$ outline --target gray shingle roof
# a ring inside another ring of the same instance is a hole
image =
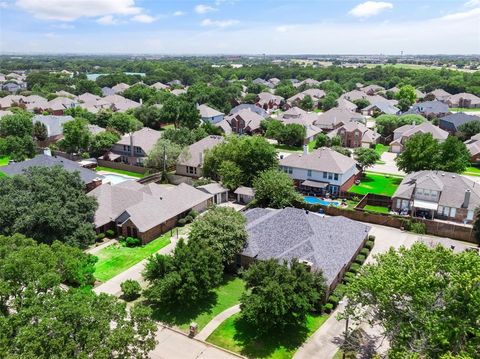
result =
[[[247,256],[262,260],[273,258],[288,261],[294,258],[311,262],[314,268],[322,270],[328,285],[332,284],[338,274],[351,260],[369,232],[370,227],[361,223],[342,217],[321,217],[314,213],[308,213],[304,210],[293,208],[288,208],[277,210],[256,208],[246,212],[248,238],[248,242],[243,254]]]
[[[73,120],[73,116],[64,116],[42,115],[37,115],[32,118],[32,123],[41,122],[46,126],[48,135],[49,137],[56,136],[63,134],[63,125],[68,122]]]
[[[28,168],[36,166],[47,167],[60,166],[69,172],[73,172],[78,171],[82,181],[87,184],[96,179],[102,179],[104,177],[91,170],[81,167],[78,163],[62,157],[56,157],[40,154],[31,159],[24,161],[10,164],[1,168],[0,170],[8,175],[12,175],[21,174]]]
[[[450,131],[455,131],[459,128],[458,127],[466,123],[468,123],[474,121],[480,121],[480,117],[479,116],[464,114],[466,113],[455,113],[443,117],[439,119],[439,125],[444,129]]]
[[[333,150],[329,148],[320,148],[310,153],[304,154],[292,154],[280,160],[280,165],[282,166],[306,169],[324,172],[329,172],[341,174],[346,172],[352,168],[356,168],[356,163],[353,159]]]
[[[217,136],[211,135],[187,147],[185,151],[179,156],[177,163],[181,165],[196,167],[202,166],[203,162],[205,150],[206,151],[225,141],[222,136]]]

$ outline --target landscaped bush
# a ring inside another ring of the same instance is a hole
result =
[[[324,305],[323,308],[324,312],[327,313],[331,313],[333,309],[333,305],[330,303],[328,303]]]
[[[187,215],[185,218],[186,223],[190,223],[192,222],[194,218],[190,215]]]
[[[129,301],[135,300],[135,299],[139,297],[141,291],[141,287],[139,283],[137,281],[133,280],[127,280],[121,283],[122,296],[124,300]]]
[[[99,233],[98,235],[97,233],[96,240],[98,242],[99,242],[103,241],[105,237],[105,233]]]
[[[131,237],[127,237],[125,241],[126,246],[129,247],[135,247],[140,245],[141,243],[140,239]]]
[[[367,249],[372,250],[373,246],[374,246],[374,242],[372,241],[367,241],[365,245],[365,248],[369,248]]]
[[[426,226],[424,223],[418,222],[414,222],[416,223],[412,223],[410,230],[411,232],[419,234],[425,234],[426,232]]]
[[[353,263],[350,268],[349,271],[356,274],[360,268],[360,264],[357,263]]]
[[[112,230],[110,229],[106,231],[106,236],[109,238],[113,238],[115,236],[115,232]]]
[[[360,254],[361,255],[357,255],[356,259],[355,257],[355,262],[359,264],[363,264],[366,258],[365,256]]]
[[[330,295],[328,299],[328,303],[330,303],[334,306],[332,307],[335,308],[337,307],[340,300],[339,298],[334,295]]]
[[[374,235],[369,235],[368,238],[368,240],[374,242],[376,238]]]
[[[198,211],[191,209],[188,215],[189,216],[190,216],[194,219],[199,215]]]
[[[370,250],[369,249],[365,247],[366,248],[362,248],[360,252],[360,254],[364,255],[366,258],[370,252]]]
[[[117,237],[119,238],[117,238],[119,242],[124,242],[125,241],[125,237],[121,235],[119,236]]]
[[[179,219],[177,223],[179,225],[177,226],[183,227],[186,223],[186,219],[184,218],[180,218],[182,219]]]

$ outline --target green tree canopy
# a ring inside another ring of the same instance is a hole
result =
[[[404,142],[404,151],[396,158],[396,161],[398,168],[408,173],[424,170],[434,170],[438,166],[440,154],[438,140],[434,139],[431,133],[417,133]]]
[[[458,130],[457,136],[463,141],[469,140],[471,137],[479,133],[480,133],[480,121],[472,121],[463,124],[459,126],[457,130]]]
[[[298,328],[292,329],[291,327],[305,326],[306,315],[317,307],[325,292],[325,281],[321,272],[309,271],[305,265],[293,259],[290,263],[279,264],[275,259],[255,262],[244,273],[244,279],[248,290],[241,298],[241,316],[254,327],[260,335],[272,331],[283,331],[288,328],[292,330],[298,330]]]
[[[0,178],[0,203],[2,203],[2,211],[0,211],[0,234],[9,235],[20,233],[32,238],[41,243],[50,244],[57,240],[83,248],[95,241],[95,234],[92,223],[97,205],[95,198],[85,195],[85,185],[80,179],[78,173],[69,173],[59,166],[51,167],[33,167],[25,170],[24,174],[9,177],[5,176]]]
[[[372,166],[378,161],[380,160],[380,156],[375,150],[371,148],[367,148],[359,147],[354,150],[354,157],[355,159],[362,168],[362,170],[365,170],[365,168]]]
[[[92,136],[88,128],[88,123],[84,118],[79,118],[68,122],[63,125],[63,130],[64,138],[58,142],[59,147],[69,153],[78,153],[82,152],[87,151],[89,147],[91,142]]]
[[[348,316],[356,322],[368,322],[381,325],[390,343],[390,354],[396,354],[399,358],[408,353],[421,357],[438,358],[447,353],[456,354],[464,353],[477,357],[480,344],[480,327],[478,323],[480,316],[480,255],[468,251],[456,253],[439,245],[432,249],[421,243],[414,243],[410,250],[402,246],[398,251],[392,248],[386,253],[378,255],[375,263],[365,265],[347,288],[347,306],[343,316]]]
[[[202,127],[197,128],[193,129],[194,130],[184,127],[179,128],[175,129],[170,128],[163,131],[162,138],[166,140],[170,140],[170,141],[179,145],[182,147],[188,146],[208,136],[207,131]]]
[[[131,114],[145,126],[154,129],[159,130],[161,127],[161,120],[160,122],[161,111],[159,107],[153,105],[151,106],[142,105],[142,106],[136,108],[132,110]]]
[[[161,109],[160,114],[160,121],[163,123],[173,123],[176,128],[181,127],[186,127],[192,129],[196,128],[200,123],[200,116],[199,112],[194,103],[190,102],[185,98],[181,96],[174,96],[165,101]]]
[[[222,262],[227,265],[233,262],[235,255],[241,253],[246,243],[247,237],[245,216],[231,208],[221,207],[215,207],[196,219],[193,223],[189,235],[189,240],[201,242],[220,253],[222,258]]]
[[[230,136],[222,143],[216,146],[207,152],[205,156],[203,170],[205,176],[218,180],[222,179],[219,171],[221,166],[224,161],[229,161],[235,163],[241,171],[240,184],[250,186],[253,180],[259,173],[268,169],[276,167],[278,163],[277,155],[274,147],[263,138],[258,136],[243,136],[239,137],[235,136]]]
[[[154,146],[150,153],[149,153],[145,163],[147,167],[156,169],[160,171],[164,171],[164,168],[168,170],[170,168],[175,165],[179,157],[183,150],[181,146],[167,139],[160,138]]]
[[[142,123],[133,116],[129,114],[120,112],[114,112],[110,117],[106,126],[112,128],[122,134],[133,132],[142,128]]]
[[[461,173],[465,171],[470,164],[470,154],[465,144],[456,137],[450,135],[444,142],[439,145],[439,152],[440,150],[438,168],[448,172]]]
[[[304,110],[307,111],[312,111],[314,107],[314,103],[311,96],[309,95],[307,95],[303,97],[303,98],[299,103],[299,107]]]
[[[120,140],[120,135],[115,131],[109,130],[101,132],[94,136],[91,141],[90,147],[90,151],[93,156],[98,157],[102,155],[106,152],[111,149],[114,144]]]
[[[270,169],[259,174],[257,178],[254,179],[253,184],[255,191],[255,199],[259,206],[266,207],[281,208],[294,205],[295,202],[302,200],[300,195],[296,191],[292,179],[284,172],[274,169]]]
[[[221,282],[223,275],[223,267],[221,254],[212,248],[206,246],[202,243],[195,241],[189,241],[187,245],[181,238],[174,251],[172,256],[156,254],[148,259],[144,273],[145,280],[149,281],[149,286],[145,291],[146,298],[152,303],[167,306],[172,304],[177,305],[193,305],[199,300],[204,297]]]
[[[406,105],[407,105],[407,108],[415,103],[416,99],[416,92],[414,87],[410,85],[405,85],[400,88],[400,89],[396,96],[396,98],[400,101],[404,100]]]

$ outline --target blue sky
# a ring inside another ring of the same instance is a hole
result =
[[[128,53],[161,54],[293,54],[304,53],[327,54],[397,54],[401,52],[412,54],[480,54],[480,0],[396,0],[374,1],[334,0],[223,0],[199,1],[180,0],[174,1],[154,0],[0,0],[0,52],[5,53],[15,52],[38,53]]]

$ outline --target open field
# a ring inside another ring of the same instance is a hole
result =
[[[363,176],[359,185],[353,185],[349,190],[349,192],[364,195],[368,193],[378,194],[381,195],[392,196],[398,187],[403,178],[399,177],[367,172]]]
[[[95,266],[96,269],[94,274],[97,279],[104,282],[114,277],[137,263],[153,254],[170,243],[170,231],[160,237],[145,245],[136,247],[129,247],[118,245],[112,245],[104,248],[95,254],[99,259]]]
[[[307,323],[304,329],[293,328],[285,330],[283,334],[279,335],[272,332],[262,338],[255,337],[253,329],[246,322],[241,319],[240,312],[224,321],[207,339],[207,341],[216,345],[237,353],[254,358],[262,358],[283,359],[292,358],[294,354],[303,342],[310,336],[325,322],[328,317],[327,315],[311,315],[307,316]]]
[[[195,322],[198,324],[198,331],[202,330],[213,318],[225,310],[239,303],[240,298],[245,290],[244,281],[239,278],[226,275],[222,283],[219,287],[212,291],[210,295],[200,302],[190,307],[180,306],[170,306],[172,307],[163,306],[157,309],[154,308],[154,318],[164,323],[175,326],[186,332],[188,331],[190,323]]]

